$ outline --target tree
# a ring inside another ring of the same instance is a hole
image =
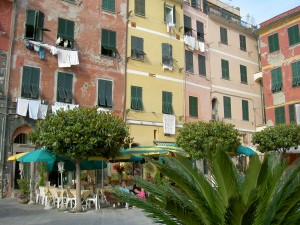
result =
[[[137,184],[148,192],[148,197],[145,201],[115,189],[114,196],[125,202],[143,209],[158,223],[173,225],[181,224],[186,225],[239,225],[300,224],[300,218],[299,210],[300,202],[300,180],[298,177],[300,170],[300,164],[298,163],[289,168],[286,162],[282,163],[280,158],[275,155],[266,154],[263,163],[259,160],[258,156],[253,156],[243,179],[241,179],[231,159],[223,149],[219,149],[213,153],[208,153],[209,162],[209,166],[213,176],[213,182],[207,180],[204,174],[192,166],[192,163],[185,157],[178,155],[173,158],[165,158],[165,162],[150,160],[166,178],[162,185],[152,184],[140,179],[136,179]]]
[[[64,111],[60,110],[55,114],[50,114],[43,120],[38,121],[35,130],[30,135],[30,140],[38,146],[43,146],[58,156],[64,156],[75,161],[76,167],[76,195],[76,200],[77,204],[76,211],[82,211],[80,192],[80,164],[81,160],[85,159],[89,156],[101,156],[105,158],[115,158],[120,152],[120,148],[131,141],[128,128],[125,123],[121,118],[112,114],[103,112],[97,112],[97,108],[80,107],[72,110],[68,110]]]
[[[291,124],[279,124],[274,126],[268,127],[261,131],[254,133],[252,137],[252,141],[254,144],[258,144],[258,145],[257,149],[262,152],[275,151],[282,150],[283,154],[285,154],[287,150],[294,147],[298,147],[300,144],[300,126],[294,123],[289,123]]]
[[[241,134],[234,127],[234,125],[222,122],[214,121],[207,122],[203,121],[198,121],[200,122],[186,123],[180,130],[179,128],[179,133],[176,139],[176,142],[179,147],[181,147],[190,153],[195,159],[204,158],[207,154],[207,153],[215,150],[217,145],[222,145],[224,150],[227,152],[235,152],[237,148],[240,144],[240,138]]]

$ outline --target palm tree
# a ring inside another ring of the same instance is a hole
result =
[[[146,201],[141,200],[129,194],[124,194],[117,190],[114,191],[114,195],[121,200],[129,203],[143,209],[156,222],[164,224],[209,225],[217,225],[221,224],[238,225],[300,224],[300,180],[298,176],[300,169],[300,164],[298,163],[288,167],[287,163],[281,161],[281,157],[274,155],[266,155],[262,163],[256,156],[251,159],[248,169],[246,171],[244,179],[240,179],[238,172],[230,158],[224,151],[218,150],[215,154],[208,155],[210,171],[212,172],[213,182],[208,181],[204,175],[198,170],[194,168],[190,160],[178,155],[173,158],[166,158],[163,164],[161,161],[150,160],[165,177],[164,181],[159,184],[152,184],[138,178],[136,182],[148,192],[149,196]]]

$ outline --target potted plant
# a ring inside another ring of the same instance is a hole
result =
[[[125,167],[119,163],[117,165],[116,163],[113,167],[118,173],[118,178],[119,182],[121,182],[123,178],[123,172],[125,169]]]
[[[19,186],[20,190],[20,194],[18,196],[18,201],[23,204],[24,204],[28,203],[30,199],[29,198],[30,191],[29,184],[27,179],[23,178],[24,179],[18,179],[17,182]]]

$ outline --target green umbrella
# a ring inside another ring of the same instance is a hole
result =
[[[103,161],[99,160],[82,160],[80,166],[82,171],[83,170],[89,170],[102,169],[107,168],[107,163]]]

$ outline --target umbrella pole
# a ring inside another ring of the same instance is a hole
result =
[[[34,205],[35,203],[34,199],[32,198],[34,198],[34,194],[33,192],[34,190],[33,186],[34,186],[33,182],[34,178],[34,162],[31,162],[30,165],[30,201],[27,203],[30,205]]]

